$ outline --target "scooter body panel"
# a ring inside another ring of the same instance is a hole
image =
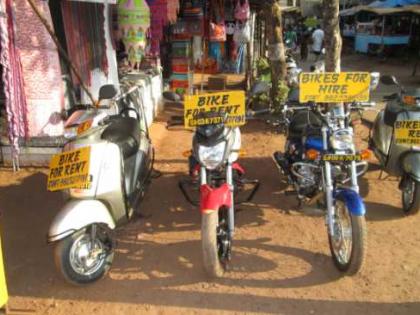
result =
[[[409,175],[411,177],[416,181],[420,181],[420,150],[418,151],[412,151],[406,154],[402,157],[402,168],[405,174]]]
[[[110,229],[114,229],[116,225],[106,205],[98,200],[78,199],[80,200],[73,199],[68,201],[58,213],[51,224],[48,233],[48,242],[54,242],[60,240],[68,236],[81,229],[94,223],[102,223],[107,225]]]

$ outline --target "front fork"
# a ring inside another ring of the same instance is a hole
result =
[[[231,202],[228,211],[228,228],[229,238],[232,239],[234,234],[235,227],[234,210],[234,193],[233,176],[233,172],[232,163],[228,163],[226,169],[226,182],[229,187],[229,191],[231,198]],[[203,185],[207,185],[207,171],[205,167],[201,165],[200,170],[200,182],[201,186]],[[215,209],[213,210],[217,211],[220,209]]]

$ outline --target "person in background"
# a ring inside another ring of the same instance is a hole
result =
[[[324,36],[324,32],[320,27],[318,24],[315,30],[312,35],[312,51],[315,56],[315,61],[318,61],[321,55],[323,46]]]
[[[306,61],[308,57],[308,47],[310,39],[310,32],[303,24],[301,29],[300,44],[300,49],[301,59],[302,61]]]
[[[297,34],[295,30],[294,30],[292,26],[289,26],[285,34],[285,41],[287,48],[292,49],[290,50],[295,50],[297,41]]]

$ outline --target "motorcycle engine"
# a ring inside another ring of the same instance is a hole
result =
[[[306,165],[300,165],[296,170],[298,174],[303,177],[297,177],[297,184],[299,188],[299,195],[304,195],[308,197],[310,197],[316,193],[318,187],[317,184],[321,179],[319,175],[315,171],[316,169],[310,166]]]

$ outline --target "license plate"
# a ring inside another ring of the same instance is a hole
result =
[[[395,141],[397,144],[414,145],[420,145],[420,121],[397,121],[395,124],[394,128],[395,134]]]
[[[47,189],[50,191],[54,191],[72,188],[87,187],[90,185],[89,167],[90,155],[90,147],[84,147],[79,149],[65,152],[53,156],[50,162],[50,167],[47,185]]]
[[[331,154],[326,154],[324,155],[323,156],[323,160],[326,161],[336,162],[341,161],[362,161],[362,156],[359,154],[349,155]]]

